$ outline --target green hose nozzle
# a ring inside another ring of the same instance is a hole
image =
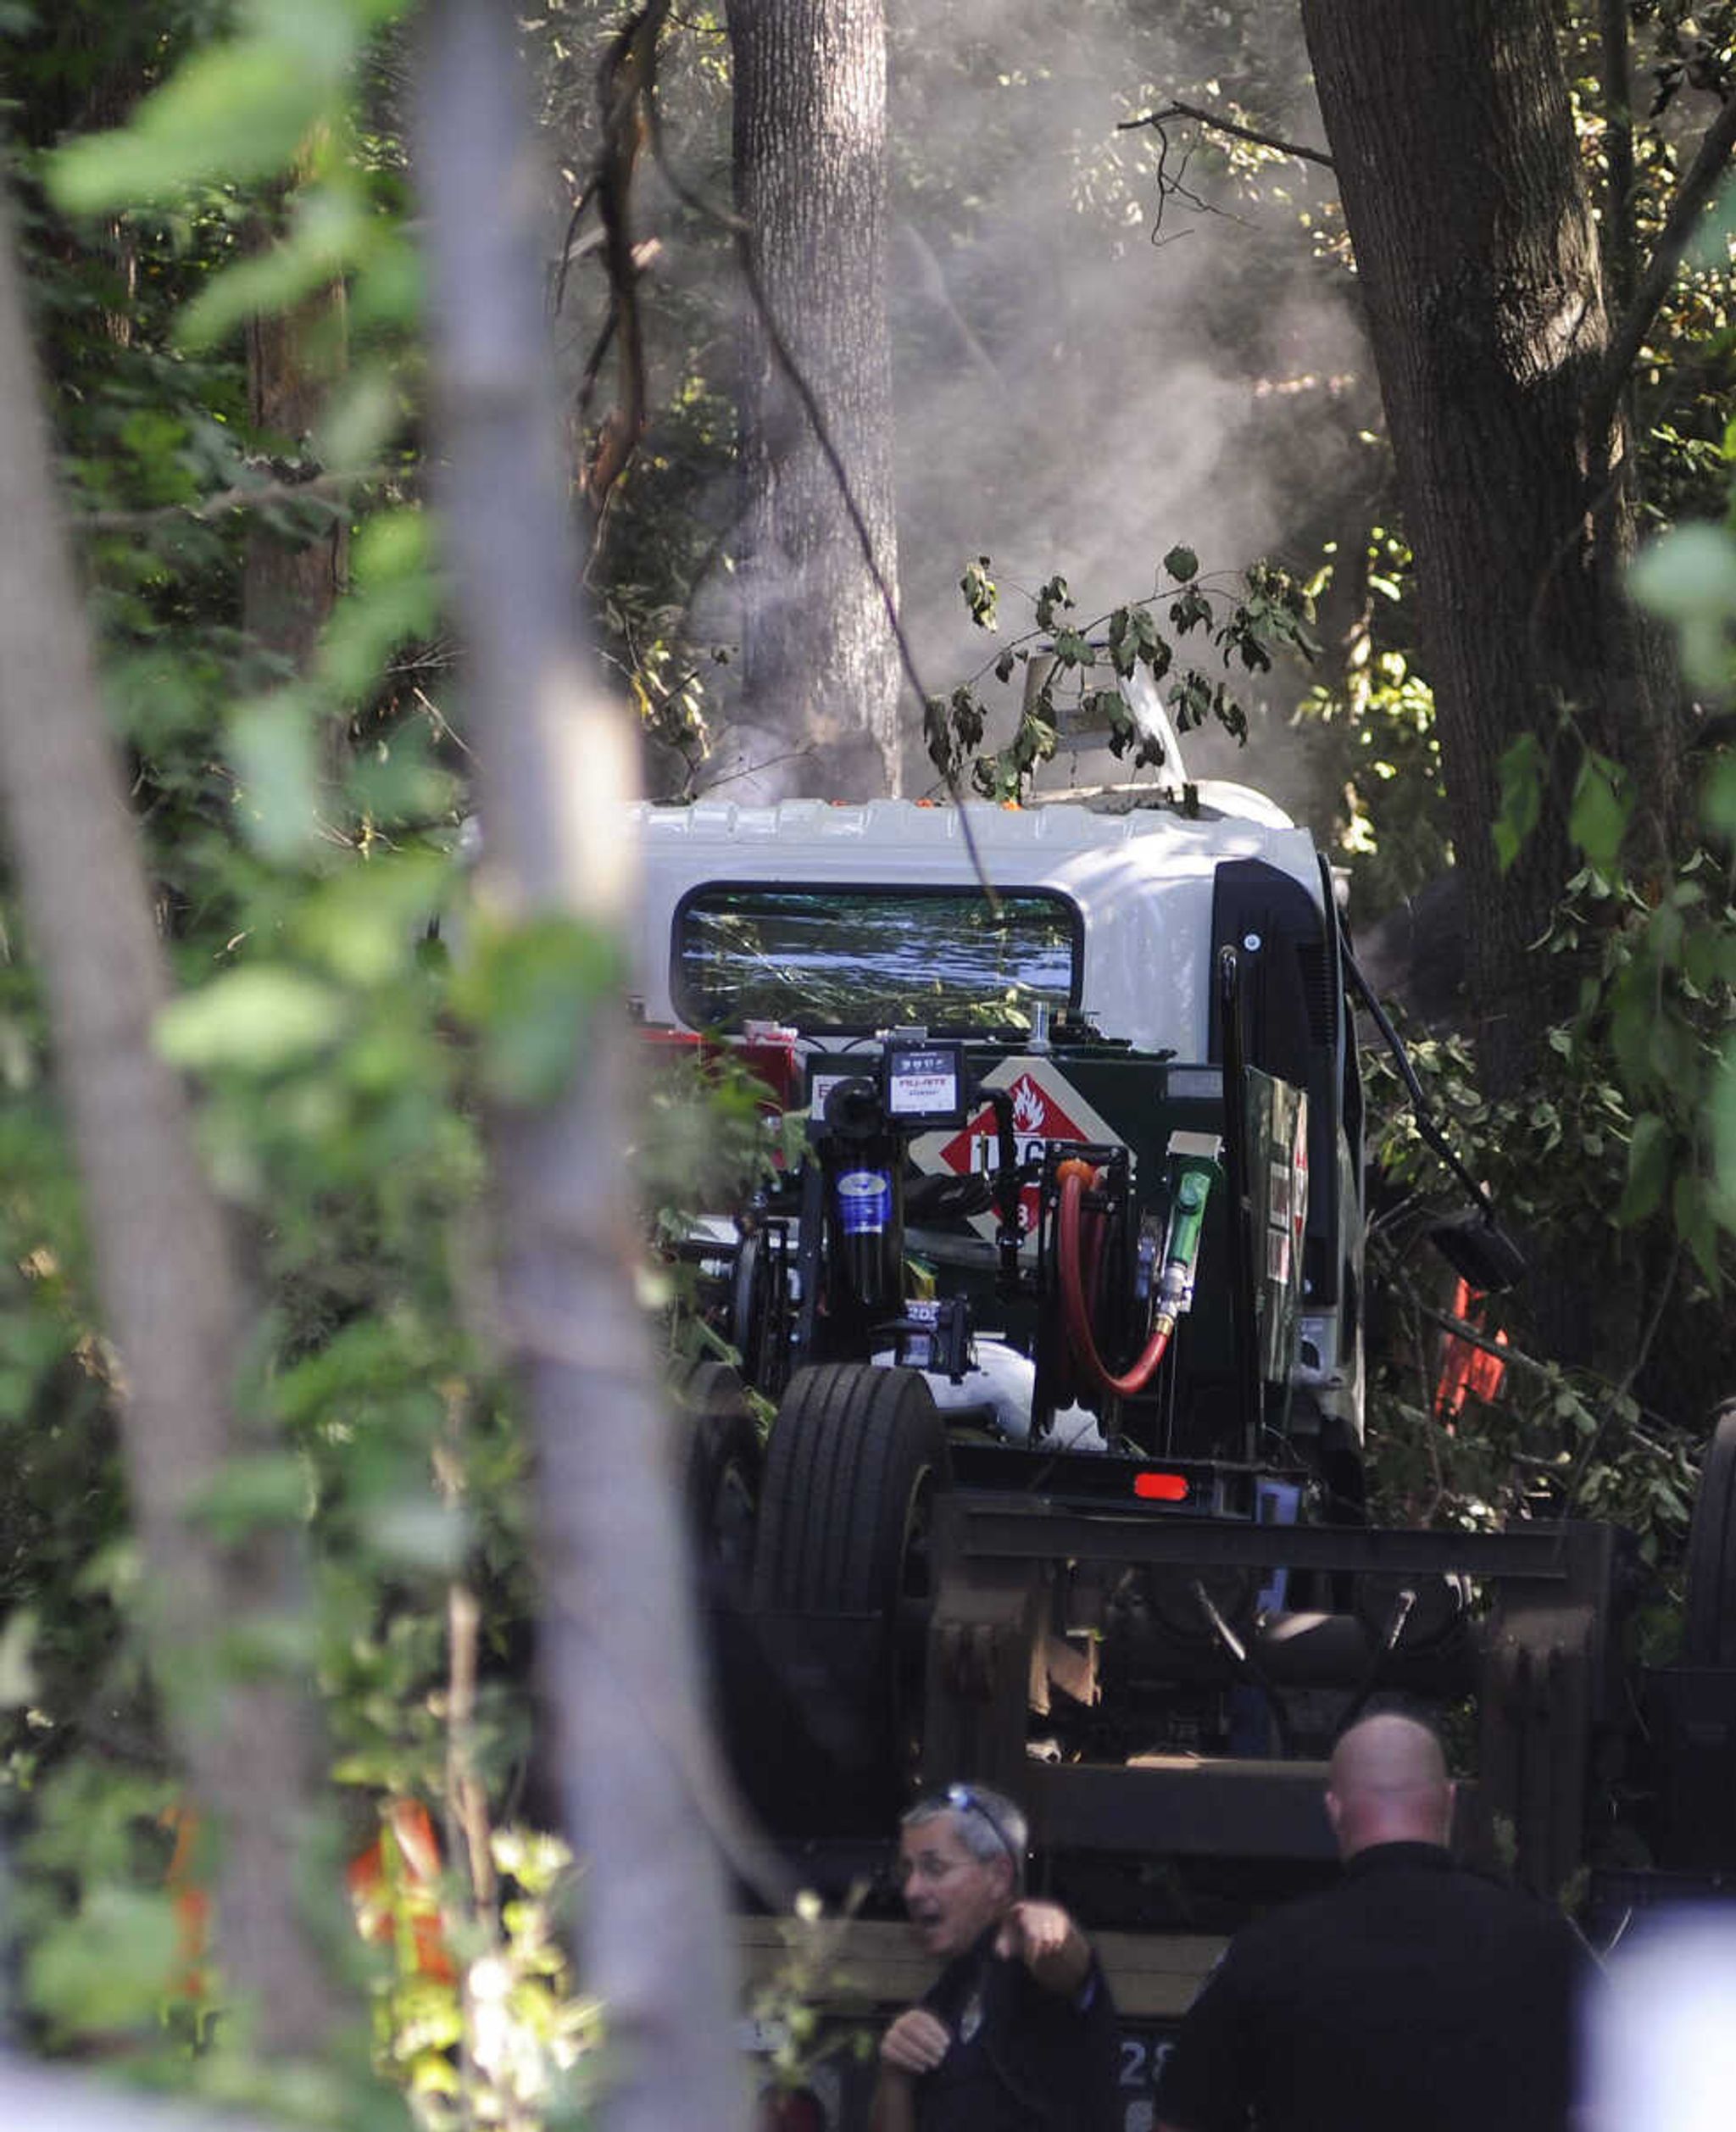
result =
[[[1205,1217],[1213,1183],[1221,1178],[1216,1161],[1197,1154],[1186,1154],[1176,1161],[1158,1289],[1157,1316],[1173,1320],[1191,1308]]]

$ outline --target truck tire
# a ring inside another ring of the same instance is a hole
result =
[[[951,1478],[945,1424],[919,1373],[849,1362],[804,1370],[793,1378],[770,1438],[753,1584],[755,1614],[776,1639],[800,1740],[778,1742],[781,1779],[767,1810],[776,1823],[828,1834],[881,1833],[912,1786],[919,1758],[927,1626],[934,1594],[928,1539],[933,1499]]]
[[[764,1397],[775,1401],[784,1389],[789,1373],[788,1344],[790,1302],[787,1261],[775,1250],[771,1233],[762,1228],[743,1237],[737,1249],[731,1289],[730,1340],[739,1352],[745,1378]]]
[[[743,1607],[750,1598],[756,1518],[763,1460],[760,1438],[739,1375],[728,1365],[710,1359],[697,1364],[677,1389],[676,1399],[685,1425],[680,1469],[683,1508],[703,1606]]]
[[[1683,1659],[1689,1667],[1717,1667],[1736,1666],[1736,1401],[1717,1411],[1703,1462],[1692,1515],[1687,1553]]]

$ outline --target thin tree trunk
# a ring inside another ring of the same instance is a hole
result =
[[[886,310],[886,58],[883,0],[731,0],[726,12],[734,62],[734,184],[752,268],[775,325],[814,396],[869,535],[883,585],[897,586],[891,368]],[[833,465],[760,319],[750,307],[745,323],[740,404],[743,498],[743,726],[736,748],[765,762],[758,790],[858,799],[899,791],[899,665],[882,591],[868,567]]]
[[[625,1015],[611,1001],[593,1012],[568,1092],[543,1109],[498,1109],[492,1121],[505,1333],[522,1361],[536,1434],[543,1658],[557,1730],[567,1826],[584,1868],[581,1951],[586,1982],[604,2004],[611,2081],[596,2118],[610,2132],[739,2125],[744,2109],[742,2070],[731,2041],[734,1982],[709,1814],[697,1649],[648,1337],[633,1290],[636,1222],[625,1166],[631,1060]],[[505,922],[561,912],[617,931],[632,886],[623,804],[631,797],[637,746],[624,717],[604,702],[581,645],[575,603],[579,567],[562,487],[559,418],[526,218],[534,203],[510,16],[492,0],[434,0],[427,15],[415,158],[430,225],[437,411],[448,467],[445,525],[469,661],[470,726],[486,833],[480,894]]]
[[[333,377],[342,367],[346,335],[346,300],[342,284],[332,284],[287,311],[257,314],[248,320],[246,336],[249,420],[258,439],[290,454],[294,468],[317,472],[309,461],[310,438]],[[248,529],[243,572],[242,625],[253,641],[281,656],[298,673],[307,667],[341,588],[347,550],[347,527],[341,515],[321,532],[297,537],[255,518]],[[263,252],[275,241],[292,181],[272,189],[268,206],[253,218],[248,234],[251,248]]]
[[[47,998],[58,1088],[76,1145],[103,1318],[123,1370],[121,1447],[145,1567],[147,1628],[176,1745],[202,1809],[217,1819],[223,1837],[217,1902],[219,1951],[228,1984],[251,2007],[256,2040],[269,2052],[314,2053],[326,2040],[336,2002],[303,1917],[295,1836],[305,1819],[317,1734],[304,1697],[279,1681],[231,1678],[215,1640],[292,1604],[297,1585],[287,1544],[220,1549],[200,1525],[196,1506],[232,1456],[248,1449],[233,1404],[246,1326],[231,1236],[197,1161],[184,1089],[153,1047],[153,1021],[169,995],[168,978],[64,537],[20,299],[9,219],[0,214],[0,774],[13,860]]]

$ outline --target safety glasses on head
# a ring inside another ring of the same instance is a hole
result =
[[[947,1787],[944,1795],[947,1804],[957,1812],[973,1813],[987,1824],[1013,1868],[1015,1879],[1022,1873],[1023,1860],[1020,1852],[1015,1848],[1001,1820],[971,1786],[963,1784],[954,1784]]]

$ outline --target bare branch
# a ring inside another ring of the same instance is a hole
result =
[[[1232,121],[1203,108],[1175,99],[1160,109],[1132,120],[1118,122],[1117,131],[1151,127],[1160,131],[1166,121],[1177,118],[1184,118],[1211,130],[1329,170],[1335,168],[1331,156],[1324,151]]]

